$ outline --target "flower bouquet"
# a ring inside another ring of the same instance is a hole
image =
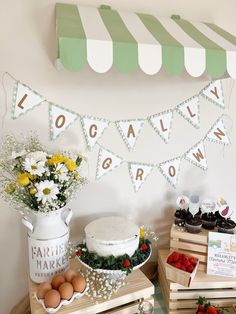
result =
[[[54,211],[65,206],[69,202],[80,187],[86,183],[86,179],[80,176],[80,167],[83,157],[77,154],[68,151],[61,153],[52,154],[46,151],[41,145],[36,137],[30,136],[21,142],[17,141],[14,136],[8,135],[3,142],[0,157],[0,181],[2,193],[5,200],[10,202],[13,207],[23,212],[29,210],[43,212],[47,212]]]

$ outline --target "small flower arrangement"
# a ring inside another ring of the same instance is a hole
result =
[[[72,198],[81,186],[88,182],[84,177],[80,176],[80,172],[81,164],[84,158],[76,153],[68,151],[61,153],[52,154],[47,152],[42,146],[36,136],[30,135],[20,142],[12,135],[7,135],[2,143],[0,158],[0,188],[4,199],[10,202],[14,208],[23,212],[30,210],[41,212],[47,212],[54,211],[65,206]]]

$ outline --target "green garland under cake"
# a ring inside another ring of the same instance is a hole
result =
[[[105,257],[100,256],[96,253],[92,252],[90,253],[87,248],[86,244],[81,243],[77,246],[76,250],[76,254],[81,260],[83,262],[89,266],[94,269],[117,270],[125,271],[127,274],[131,272],[134,267],[142,263],[147,259],[150,254],[151,250],[151,242],[147,239],[141,238],[140,240],[138,249],[135,252],[132,257],[126,254],[118,257],[113,256],[113,255]]]

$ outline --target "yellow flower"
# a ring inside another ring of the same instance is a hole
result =
[[[32,195],[36,194],[37,190],[35,187],[31,187],[30,190],[30,194]]]
[[[29,175],[31,174],[26,173],[23,173],[19,174],[17,179],[19,184],[23,186],[27,186],[30,182]]]
[[[78,180],[79,178],[80,177],[78,172],[77,171],[74,175],[74,179]]]
[[[145,232],[144,227],[140,227],[140,238],[144,238],[145,234]]]
[[[55,165],[61,163],[65,163],[68,159],[68,158],[60,154],[57,154],[53,156],[48,160],[48,164],[51,165]]]
[[[9,194],[15,193],[14,192],[16,188],[16,185],[18,185],[14,182],[13,182],[9,184],[5,187],[4,191]]]
[[[76,164],[77,163],[73,161],[69,159],[69,160],[66,161],[65,164],[69,171],[71,171],[71,172],[75,170],[77,166]]]

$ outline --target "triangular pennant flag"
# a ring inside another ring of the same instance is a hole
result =
[[[123,161],[123,159],[117,155],[106,149],[102,148],[100,148],[98,158],[97,168],[96,175],[96,179],[98,179],[102,177],[104,175],[113,170],[120,165]]]
[[[130,175],[133,185],[135,192],[137,192],[145,181],[151,172],[153,168],[153,166],[151,165],[139,163],[128,163],[129,171]]]
[[[102,119],[89,116],[83,116],[82,118],[81,116],[81,121],[83,129],[84,134],[87,142],[87,145],[90,150],[94,147],[98,140],[103,134],[104,130],[108,127],[109,123],[109,120]]]
[[[154,129],[160,136],[164,141],[166,143],[168,143],[170,136],[171,129],[172,125],[173,115],[173,110],[168,110],[152,116],[151,115],[148,119],[149,123],[151,124]]]
[[[160,164],[159,163],[159,168],[162,174],[173,187],[176,188],[177,185],[180,168],[180,166],[181,158],[179,157],[164,162]]]
[[[199,96],[197,95],[193,97],[192,97],[189,99],[180,104],[176,107],[176,111],[185,119],[193,125],[194,127],[199,128],[200,126],[200,116],[199,111],[200,113],[199,106]]]
[[[133,119],[135,120],[130,120],[116,121],[116,125],[123,139],[129,150],[133,149],[137,140],[144,123],[144,120],[138,119]]]
[[[201,91],[201,95],[202,95],[215,104],[224,109],[225,108],[223,91],[222,84],[221,80],[217,80],[212,82]]]
[[[206,137],[206,139],[207,139],[213,142],[219,143],[225,145],[229,145],[230,143],[230,141],[228,135],[227,135],[225,127],[221,116],[212,127]]]
[[[13,119],[15,119],[24,114],[35,107],[42,103],[45,99],[44,97],[38,94],[27,86],[18,82],[17,81],[14,89],[13,100],[12,115]]]
[[[203,170],[207,170],[208,168],[206,156],[204,144],[204,142],[202,141],[198,143],[187,152],[185,153],[184,158],[192,163],[197,166],[203,169]]]
[[[73,123],[74,123],[78,116],[77,114],[63,108],[57,105],[53,104],[49,104],[50,127],[51,140],[52,139],[53,140],[57,138],[60,135]]]

